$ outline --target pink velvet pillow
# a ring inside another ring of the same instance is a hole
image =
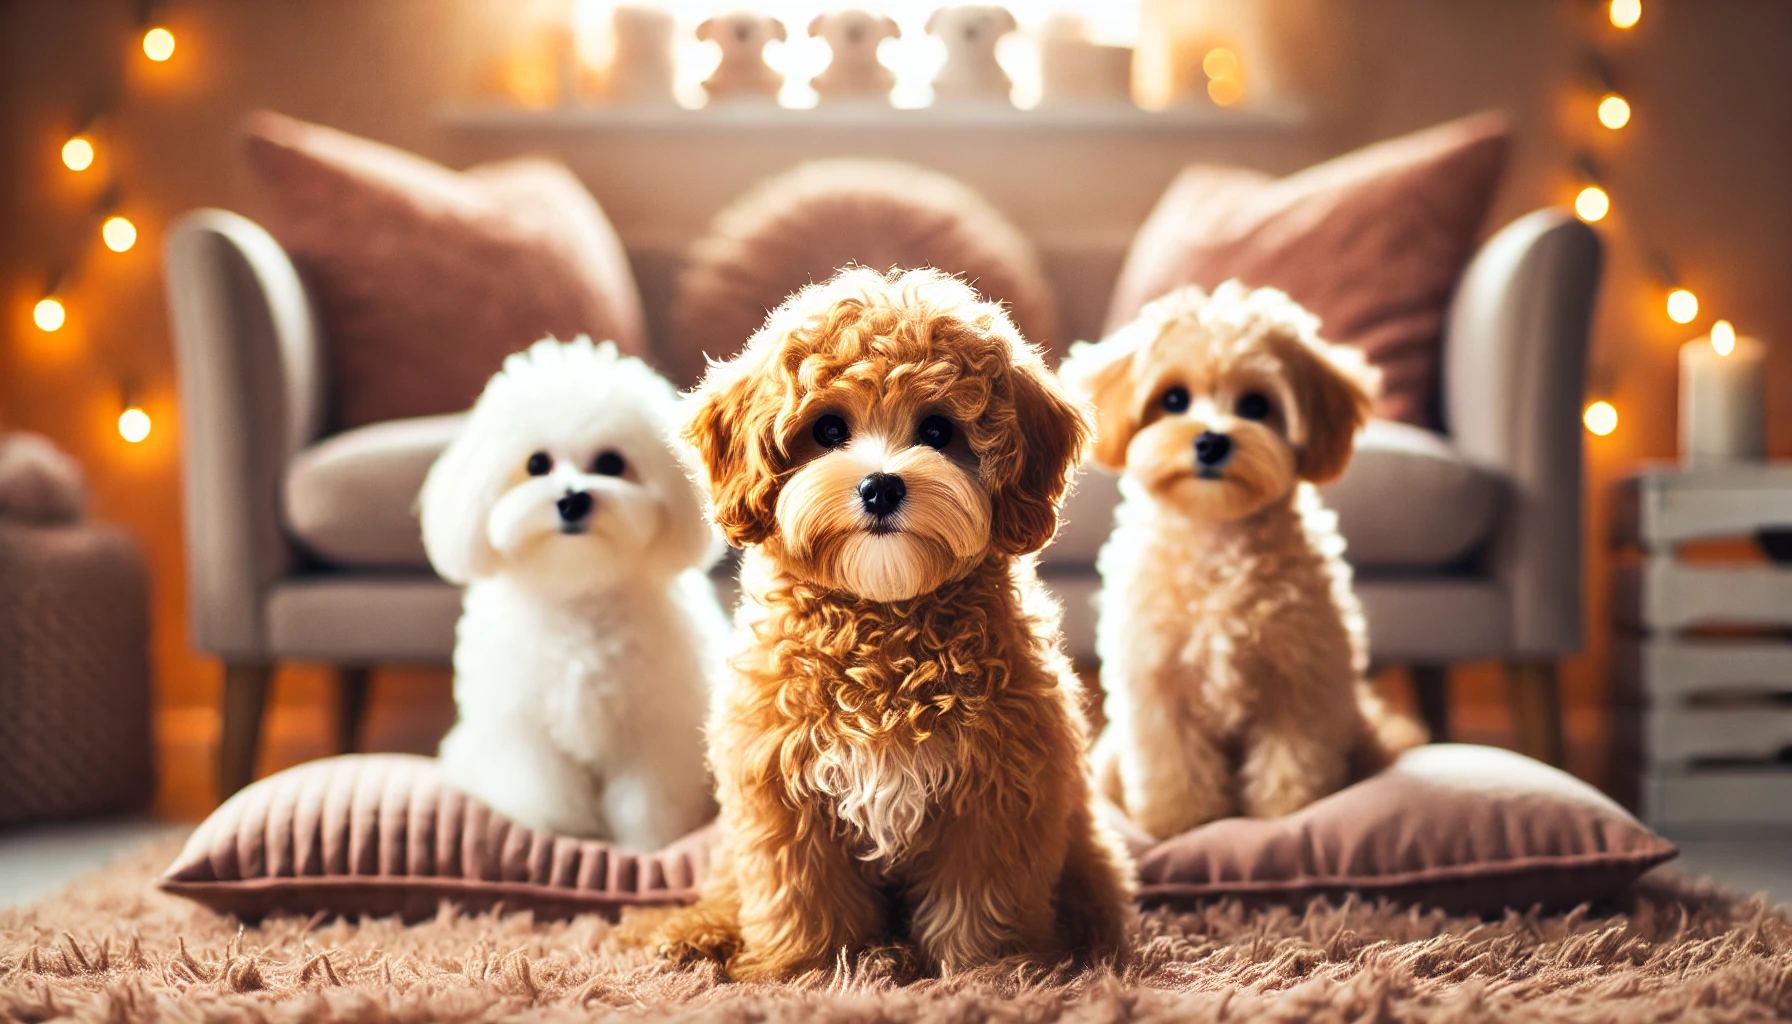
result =
[[[810,283],[828,280],[839,268],[855,263],[876,269],[933,267],[962,277],[987,298],[1006,303],[1017,327],[1030,342],[1063,352],[1055,299],[1032,244],[999,211],[967,185],[939,172],[897,161],[842,159],[811,161],[764,181],[716,215],[708,234],[694,243],[677,285],[671,350],[664,355],[667,372],[680,385],[695,384],[705,368],[705,356],[722,360],[735,354],[787,295]]]
[[[661,851],[636,854],[600,842],[539,833],[517,826],[442,782],[435,759],[384,753],[326,758],[279,772],[238,792],[200,825],[160,882],[161,889],[252,920],[274,911],[419,918],[433,914],[444,899],[472,911],[501,906],[558,918],[588,912],[614,913],[625,906],[683,902],[694,897],[707,867],[707,828]]]
[[[1235,168],[1189,167],[1172,183],[1134,240],[1115,289],[1106,324],[1110,331],[1132,319],[1143,304],[1179,285],[1191,283],[1210,289],[1228,279],[1282,289],[1321,318],[1323,335],[1330,341],[1358,346],[1384,374],[1379,416],[1424,426],[1433,425],[1441,329],[1455,282],[1472,253],[1504,168],[1510,132],[1503,116],[1477,115],[1367,147],[1281,179]]]
[[[580,334],[615,341],[626,353],[645,354],[646,338],[640,301],[626,256],[607,218],[578,180],[567,169],[547,161],[521,160],[457,172],[378,143],[263,111],[250,119],[247,132],[248,163],[267,201],[267,228],[290,254],[319,306],[328,364],[333,427],[345,428],[394,419],[458,411],[468,407],[505,356],[549,334],[566,340]]]
[[[1285,902],[1355,893],[1480,915],[1540,905],[1553,910],[1613,896],[1648,869],[1677,855],[1677,849],[1590,785],[1538,761],[1498,748],[1461,744],[1433,744],[1409,750],[1389,769],[1280,819],[1227,818],[1147,846],[1132,840],[1138,860],[1141,900],[1151,906],[1236,896]]]
[[[1137,857],[1143,903],[1176,905],[1229,897],[1290,901],[1355,892],[1472,913],[1569,905],[1613,896],[1651,866],[1675,856],[1675,848],[1588,785],[1520,754],[1470,745],[1434,745],[1408,752],[1392,769],[1279,820],[1225,819],[1157,843],[1108,806],[1103,814]],[[427,916],[445,899],[471,909],[508,908],[554,917],[694,899],[707,866],[714,829],[703,829],[657,853],[632,855],[599,842],[531,833],[443,784],[434,760],[406,755],[364,755],[323,759],[280,772],[239,792],[199,827],[161,881],[163,889],[251,919],[273,912]]]

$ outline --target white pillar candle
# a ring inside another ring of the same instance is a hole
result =
[[[1683,460],[1690,465],[1716,464],[1765,459],[1766,453],[1764,382],[1765,346],[1756,338],[1736,336],[1728,321],[1719,321],[1711,334],[1685,343],[1680,349],[1680,445]]]

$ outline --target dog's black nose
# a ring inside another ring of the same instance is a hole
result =
[[[1226,460],[1231,450],[1231,439],[1226,435],[1204,430],[1195,440],[1194,447],[1197,461],[1200,466],[1209,468],[1218,466]]]
[[[879,472],[868,475],[862,479],[857,489],[864,509],[869,513],[880,518],[887,517],[895,513],[906,496],[906,486],[901,476]]]
[[[560,517],[564,522],[573,523],[583,519],[591,512],[593,500],[590,494],[585,492],[574,492],[566,495],[557,500],[556,504]]]

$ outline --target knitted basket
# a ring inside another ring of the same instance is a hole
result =
[[[147,581],[143,562],[130,536],[116,527],[80,525],[40,526],[0,520],[0,826],[31,820],[66,817],[143,806],[153,795]]]

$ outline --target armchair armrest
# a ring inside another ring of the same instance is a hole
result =
[[[165,249],[167,284],[179,375],[185,461],[186,551],[193,639],[201,649],[227,657],[250,658],[265,656],[266,630],[262,607],[266,586],[290,569],[296,557],[281,528],[279,494],[287,459],[317,435],[321,422],[323,381],[315,320],[301,280],[284,251],[265,230],[242,216],[222,210],[196,210],[181,217],[170,230]]]
[[[1518,219],[1492,237],[1467,268],[1452,303],[1443,344],[1444,423],[1456,446],[1468,458],[1503,472],[1512,491],[1490,557],[1490,570],[1511,601],[1513,655],[1550,658],[1578,650],[1582,641],[1582,429],[1580,423],[1590,319],[1600,274],[1602,250],[1598,234],[1566,212],[1547,208]]]

